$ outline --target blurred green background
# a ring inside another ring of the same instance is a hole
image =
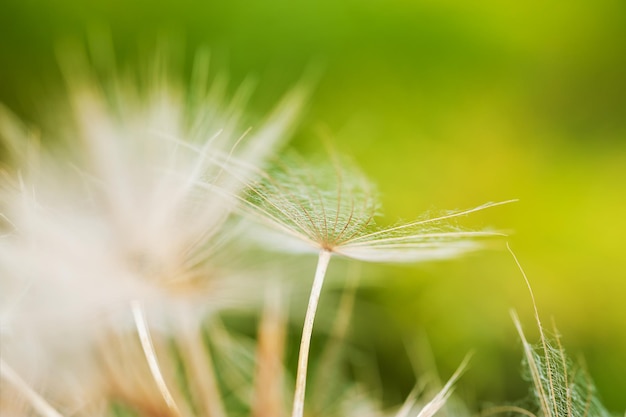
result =
[[[531,279],[544,322],[554,317],[569,353],[583,355],[606,406],[617,413],[626,409],[626,256],[624,252],[626,201],[626,2],[616,0],[499,2],[495,1],[304,1],[156,2],[152,1],[4,0],[0,3],[0,100],[25,118],[34,117],[59,81],[53,45],[68,36],[83,40],[86,32],[102,25],[110,30],[119,54],[131,59],[138,46],[170,35],[182,39],[189,53],[199,46],[209,46],[219,66],[227,68],[234,86],[251,73],[260,80],[251,111],[262,113],[312,65],[324,68],[294,144],[307,152],[319,147],[318,127],[331,131],[336,148],[351,155],[381,188],[387,220],[412,218],[429,209],[463,209],[491,201],[519,198],[519,203],[482,212],[466,220],[468,225],[491,226],[514,231],[510,241]],[[389,401],[401,399],[414,381],[404,344],[426,332],[442,375],[448,376],[469,349],[477,351],[471,367],[458,388],[463,397],[478,404],[518,400],[527,394],[529,386],[520,379],[522,350],[508,311],[516,308],[532,340],[536,337],[527,290],[513,260],[505,250],[496,250],[453,261],[409,267],[377,268],[376,273],[384,275],[377,286],[364,289],[352,332],[354,343],[379,351],[378,358]]]

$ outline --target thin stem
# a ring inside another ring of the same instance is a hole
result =
[[[153,378],[163,398],[168,406],[175,416],[181,416],[181,412],[176,404],[172,395],[168,388],[158,363],[154,347],[140,301],[134,300],[131,304],[134,320],[140,339],[141,344]]]
[[[0,375],[5,379],[19,391],[28,401],[33,408],[43,417],[63,417],[60,413],[53,408],[47,401],[30,387],[5,361],[0,358]]]
[[[325,250],[320,251],[315,276],[310,295],[304,323],[300,347],[296,380],[292,417],[303,417],[306,382],[308,362],[309,350],[315,316],[316,311],[320,295],[326,272],[332,253]]]
[[[453,386],[463,373],[467,366],[472,355],[470,352],[464,359],[457,369],[444,386],[435,396],[435,397],[428,402],[417,415],[417,417],[432,417],[435,413],[441,409],[451,394],[453,389]]]
[[[204,342],[201,329],[195,321],[190,320],[188,315],[183,313],[179,322],[182,337],[181,344],[184,354],[183,361],[187,366],[190,377],[194,382],[190,388],[205,416],[210,417],[226,417],[226,413],[222,402],[213,364],[210,348]]]
[[[360,270],[359,263],[352,263],[348,273],[346,285],[337,311],[335,314],[335,320],[330,334],[330,338],[320,356],[318,362],[316,374],[313,383],[315,397],[313,414],[318,415],[325,415],[324,408],[330,398],[333,388],[333,384],[329,383],[333,378],[333,372],[335,372],[339,361],[343,353],[344,341],[350,322],[353,313],[358,279],[358,275]]]
[[[547,345],[546,339],[539,315],[537,306],[532,288],[526,274],[517,257],[507,241],[507,247],[523,277],[529,291],[533,305],[536,320],[539,331],[545,358],[551,397],[552,401],[553,401],[554,417],[558,417],[558,412],[556,400],[556,395],[552,375],[552,368]],[[548,416],[550,415],[550,411],[548,407],[545,411]],[[543,385],[540,385],[539,388],[543,389]],[[549,396],[547,400],[551,400]]]
[[[258,329],[258,344],[256,354],[256,369],[254,378],[255,394],[251,415],[255,417],[280,417],[283,406],[282,386],[283,378],[282,362],[284,355],[286,320],[281,292],[279,285],[271,285],[266,296],[265,309]]]

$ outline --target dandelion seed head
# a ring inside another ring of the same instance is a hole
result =
[[[265,224],[288,239],[281,245],[273,245],[280,248],[291,247],[298,252],[303,245],[294,242],[298,240],[313,250],[323,250],[347,257],[369,262],[415,262],[453,257],[482,247],[480,239],[502,235],[501,233],[488,231],[467,231],[451,223],[450,220],[482,209],[506,203],[491,203],[472,209],[446,213],[388,227],[377,227],[375,220],[380,213],[380,206],[375,188],[353,164],[336,158],[333,165],[315,165],[293,156],[283,160],[248,187],[244,208],[256,219]],[[266,238],[272,242],[276,241],[276,234],[270,233]]]
[[[357,168],[344,161],[334,166],[317,166],[307,165],[293,153],[290,161],[282,160],[269,172],[249,187],[247,193],[248,203],[260,213],[265,220],[287,234],[305,241],[322,250],[331,251],[363,232],[373,224],[378,213],[379,206],[375,188]]]
[[[224,195],[240,195],[245,187],[233,175],[248,181],[270,156],[288,139],[307,89],[300,85],[285,96],[271,113],[251,129],[244,124],[244,107],[252,89],[246,82],[230,98],[223,79],[213,86],[208,77],[208,56],[201,54],[197,57],[189,90],[184,89],[158,64],[151,77],[114,74],[103,82],[83,52],[71,51],[61,59],[67,85],[67,101],[59,105],[53,124],[34,129],[0,105],[0,136],[8,157],[0,172],[4,181],[0,185],[0,315],[3,339],[2,354],[11,358],[20,370],[40,368],[40,375],[51,374],[45,364],[59,370],[62,358],[88,351],[104,327],[130,328],[129,301],[142,299],[154,326],[165,330],[169,313],[184,311],[200,320],[210,313],[227,308],[242,308],[251,305],[263,281],[236,262],[238,231],[234,200]]]

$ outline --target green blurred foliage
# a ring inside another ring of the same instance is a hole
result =
[[[151,1],[3,0],[0,5],[0,100],[26,118],[36,120],[59,81],[54,47],[66,38],[84,39],[87,33],[102,27],[110,31],[121,61],[137,60],[137,52],[169,37],[184,41],[187,59],[198,46],[210,47],[217,67],[227,68],[234,86],[251,73],[260,80],[251,111],[260,113],[313,65],[324,69],[294,145],[308,153],[320,148],[319,127],[330,131],[336,148],[353,156],[380,186],[388,222],[399,217],[409,219],[429,209],[467,208],[489,201],[518,198],[521,202],[480,213],[466,220],[470,226],[492,226],[513,231],[510,241],[527,271],[544,318],[554,317],[569,353],[582,353],[609,410],[626,410],[626,258],[624,251],[626,200],[626,3],[620,0],[495,2],[429,1],[307,1],[155,2]],[[530,297],[509,253],[499,250],[452,261],[409,268],[378,268],[367,273],[384,274],[383,285],[364,289],[354,324],[353,338],[365,347],[379,349],[378,358],[390,397],[402,397],[413,381],[402,343],[426,332],[441,372],[448,376],[469,349],[477,351],[473,366],[461,382],[461,394],[496,403],[524,397],[528,389],[519,376],[522,353],[508,310],[516,308],[529,331],[533,326]]]

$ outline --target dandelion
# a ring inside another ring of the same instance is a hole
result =
[[[68,102],[60,104],[54,127],[36,131],[0,105],[0,138],[8,153],[8,165],[1,170],[3,181],[0,187],[0,272],[2,335],[2,351],[21,372],[46,374],[47,367],[64,367],[53,358],[84,355],[105,326],[128,328],[132,301],[141,301],[154,326],[164,328],[169,312],[183,310],[200,322],[208,313],[228,307],[249,305],[261,284],[236,262],[238,224],[234,204],[213,189],[228,190],[229,194],[240,195],[244,188],[224,171],[232,172],[251,181],[250,172],[237,169],[242,163],[259,168],[287,141],[308,89],[302,84],[286,94],[269,116],[252,129],[241,129],[243,108],[252,86],[246,81],[229,102],[225,97],[223,81],[209,82],[207,53],[197,54],[189,93],[173,81],[162,60],[157,59],[149,78],[112,75],[110,81],[102,83],[83,52],[62,50]]]
[[[374,188],[352,165],[335,160],[333,168],[293,168],[289,162],[268,171],[267,162],[288,138],[307,92],[304,83],[290,91],[263,122],[251,129],[242,129],[243,108],[251,92],[251,84],[245,81],[230,101],[225,99],[225,81],[209,80],[207,54],[197,54],[188,92],[171,80],[163,55],[156,58],[149,77],[118,76],[110,46],[98,38],[94,69],[84,53],[63,49],[61,62],[67,85],[67,103],[61,104],[53,128],[33,129],[0,105],[0,134],[9,162],[0,172],[0,312],[2,340],[1,378],[26,402],[3,400],[1,411],[26,415],[33,410],[41,416],[125,414],[128,410],[141,416],[228,417],[232,408],[249,411],[253,417],[276,417],[291,412],[293,417],[303,417],[309,349],[316,310],[329,262],[333,255],[370,262],[411,262],[452,257],[480,247],[479,239],[502,235],[491,231],[466,231],[451,223],[455,218],[507,202],[490,204],[384,228],[374,226],[379,207]],[[292,405],[283,403],[285,317],[280,291],[270,294],[255,344],[232,336],[211,312],[249,305],[262,288],[263,270],[252,276],[240,263],[242,212],[272,227],[260,236],[289,249],[318,252],[318,260],[302,332]],[[399,417],[430,417],[442,407],[467,363],[466,359],[439,392],[424,404],[416,389],[395,415]],[[368,400],[346,396],[340,400],[346,415],[386,415]],[[338,322],[338,333],[346,332],[346,310]],[[100,81],[100,71],[109,75],[109,81]],[[275,240],[272,230],[284,236]]]
[[[303,417],[308,356],[314,320],[322,286],[331,257],[335,255],[371,262],[411,262],[447,258],[478,248],[477,238],[504,236],[500,233],[487,231],[466,231],[450,225],[446,221],[487,208],[511,202],[491,203],[468,210],[449,213],[385,228],[374,228],[374,220],[378,212],[378,204],[373,187],[359,171],[335,160],[334,169],[301,167],[295,168],[284,162],[271,173],[260,176],[260,180],[248,187],[248,199],[243,200],[244,208],[252,216],[290,238],[288,245],[297,248],[312,249],[318,252],[318,260],[307,309],[302,334],[292,417]]]

